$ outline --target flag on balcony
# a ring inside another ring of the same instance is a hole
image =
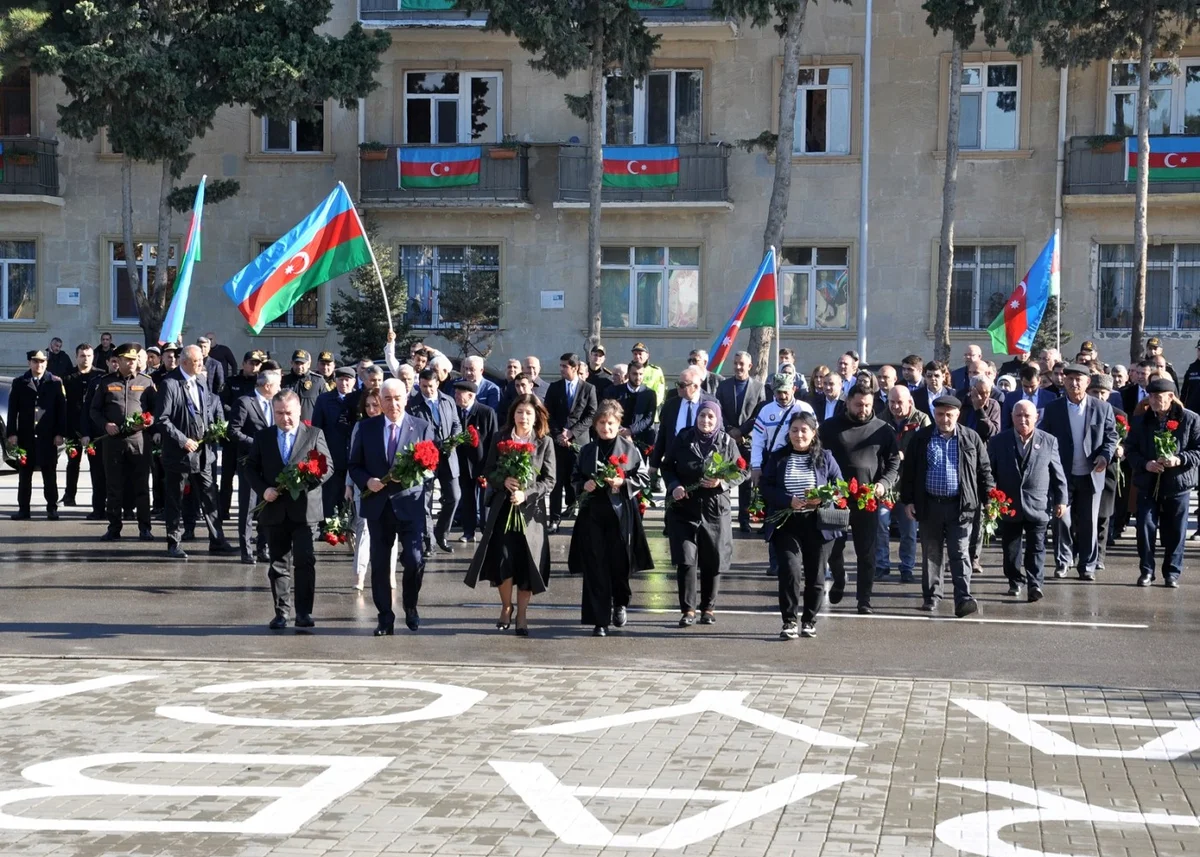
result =
[[[679,149],[675,146],[646,146],[616,147],[603,147],[603,186],[618,188],[647,188],[676,187],[679,183]]]
[[[226,283],[223,289],[246,319],[253,332],[257,334],[267,324],[289,310],[305,293],[318,286],[371,261],[372,257],[366,233],[345,187],[340,182],[337,188],[308,216]]]
[[[464,147],[402,148],[398,149],[400,184],[401,189],[426,189],[477,185],[480,179],[481,146]]]
[[[1058,234],[1054,233],[1049,240],[1028,272],[1008,299],[1003,310],[988,328],[995,354],[1013,354],[1030,351],[1050,298],[1059,294],[1060,264]]]
[[[1200,181],[1200,136],[1151,136],[1148,163],[1149,182],[1183,182]],[[1136,137],[1126,137],[1126,181],[1136,181],[1138,169],[1138,142]]]
[[[457,0],[400,0],[400,11],[449,11],[455,8]]]
[[[196,194],[182,260],[174,285],[173,296],[165,317],[159,338],[159,345],[178,342],[182,333],[194,263],[200,260],[201,242],[201,221],[205,194],[206,174],[199,183]]]
[[[777,314],[776,264],[774,249],[768,251],[729,321],[714,343],[707,368],[713,372],[720,372],[743,325],[747,327],[775,327]]]
[[[629,4],[632,9],[642,11],[651,11],[662,9],[683,8],[685,5],[685,0],[630,0]]]

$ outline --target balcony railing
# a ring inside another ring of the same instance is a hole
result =
[[[473,204],[500,203],[511,204],[528,202],[528,145],[509,146],[482,146],[479,183],[473,185],[437,188],[401,188],[399,177],[399,152],[404,149],[422,149],[439,148],[428,146],[389,146],[382,160],[360,160],[360,200],[367,203],[434,204],[469,207]]]
[[[28,195],[59,196],[59,187],[57,165],[57,141],[41,138],[23,137],[0,137],[0,195]]]
[[[359,0],[359,20],[364,21],[392,23],[397,26],[438,24],[446,26],[465,25],[482,26],[486,19],[486,12],[478,12],[468,15],[454,7],[454,3],[447,0]],[[664,5],[655,7],[648,4],[640,10],[647,21],[655,25],[713,20],[711,9],[713,0],[664,0]]]
[[[1134,195],[1136,183],[1126,181],[1126,159],[1124,139],[1078,136],[1070,139],[1068,145],[1065,176],[1064,194],[1115,195]],[[1200,182],[1183,181],[1178,182],[1152,181],[1148,184],[1151,195],[1200,192]]]
[[[669,187],[626,188],[603,187],[603,202],[666,203],[729,203],[727,164],[731,147],[722,143],[679,145],[679,176],[677,185]],[[558,201],[565,203],[587,203],[589,199],[589,183],[591,172],[591,162],[587,147],[578,145],[564,145],[559,148],[558,163]]]

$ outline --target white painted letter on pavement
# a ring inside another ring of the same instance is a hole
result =
[[[36,764],[21,771],[24,778],[45,786],[0,791],[0,829],[69,832],[229,833],[233,834],[290,835],[322,810],[367,781],[392,761],[392,757],[366,757],[287,755],[113,753],[74,757]],[[13,803],[46,799],[105,796],[158,797],[215,797],[276,798],[269,805],[242,821],[163,820],[46,818],[13,816],[1,810]],[[325,768],[304,785],[283,787],[211,786],[173,786],[119,782],[88,777],[82,771],[92,767],[139,764],[205,765],[224,764],[240,768],[276,766]]]
[[[439,697],[420,709],[383,715],[303,720],[265,718],[219,714],[200,706],[161,706],[156,709],[158,715],[184,722],[211,725],[299,728],[310,728],[390,725],[457,716],[466,711],[487,696],[486,692],[448,684],[397,680],[266,680],[213,685],[197,688],[194,692],[211,694],[253,692],[275,689],[325,688],[354,688],[359,687],[414,691],[435,694]]]
[[[32,705],[54,699],[95,690],[100,690],[155,678],[153,675],[113,675],[60,685],[0,684],[0,693],[14,693],[14,696],[0,698],[0,710],[26,705]]]
[[[677,849],[694,844],[856,777],[847,775],[799,774],[748,792],[682,789],[605,788],[564,785],[542,764],[491,761],[491,765],[560,841],[568,845],[633,849]],[[713,801],[717,806],[641,835],[613,834],[579,800],[588,797],[635,800]]]

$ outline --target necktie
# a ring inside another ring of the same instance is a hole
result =
[[[693,411],[694,405],[693,403],[689,401],[686,422],[686,427],[690,427],[694,425],[694,415]]]
[[[387,457],[389,461],[394,459],[397,451],[399,438],[399,426],[395,423],[390,423],[389,428],[389,437],[387,447]]]
[[[568,408],[574,407],[573,406],[575,395],[575,382],[569,382],[567,386]]]
[[[280,435],[280,446],[281,456],[285,466],[290,459],[290,455],[292,446],[292,435],[285,432]]]
[[[468,411],[464,409],[460,409],[460,423],[465,431],[467,423],[468,417]]]
[[[263,400],[263,412],[264,424],[268,427],[271,423],[271,405],[270,400]]]

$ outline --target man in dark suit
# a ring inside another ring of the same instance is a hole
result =
[[[1120,388],[1121,407],[1127,415],[1133,415],[1137,406],[1147,395],[1145,388],[1149,381],[1147,377],[1147,369],[1153,365],[1144,360],[1136,363],[1131,363],[1129,369],[1129,383]]]
[[[464,531],[459,540],[464,543],[474,543],[476,530],[482,530],[487,507],[483,501],[485,490],[478,480],[483,475],[483,468],[498,426],[495,411],[477,400],[475,382],[465,379],[454,382],[454,396],[460,423],[465,431],[469,431],[468,427],[474,427],[479,437],[478,446],[472,446],[469,441],[457,447],[454,454],[458,457],[460,493],[459,517]]]
[[[689,366],[681,372],[677,384],[678,396],[668,399],[661,409],[659,424],[659,433],[651,458],[652,467],[659,468],[666,452],[671,446],[676,436],[684,429],[695,425],[695,417],[700,404],[714,399],[701,391],[702,373],[697,367]]]
[[[210,355],[211,341],[207,336],[199,336],[196,343],[201,349],[204,356],[203,364],[205,381],[210,392],[219,397],[224,388],[227,375],[224,363]]]
[[[924,386],[912,392],[915,407],[933,418],[934,414],[933,402],[944,396],[953,396],[952,390],[947,387],[950,373],[946,364],[940,361],[933,360],[925,364],[923,370]]]
[[[1038,412],[1039,423],[1045,407],[1056,398],[1052,392],[1040,386],[1040,371],[1036,365],[1023,365],[1019,373],[1019,389],[1007,395],[1001,407],[1001,431],[1007,430],[1012,427],[1011,417],[1012,411],[1016,404],[1021,401],[1030,401]]]
[[[717,387],[715,396],[721,407],[726,433],[737,442],[744,458],[750,460],[750,438],[752,433],[755,412],[759,405],[766,400],[763,382],[750,377],[752,359],[748,352],[740,351],[733,354],[733,376],[722,380]],[[738,519],[741,532],[750,533],[749,508],[753,491],[751,480],[746,479],[738,487]]]
[[[234,352],[226,345],[217,342],[214,331],[208,331],[201,339],[209,342],[206,357],[217,361],[221,364],[226,381],[238,372],[238,364]]]
[[[315,625],[312,615],[315,592],[315,559],[312,528],[321,522],[323,513],[321,493],[318,489],[303,489],[295,499],[287,492],[275,487],[279,476],[288,467],[305,460],[314,452],[328,460],[329,452],[320,429],[304,425],[300,419],[301,403],[295,391],[287,390],[276,394],[272,400],[274,428],[261,431],[256,435],[244,468],[252,489],[266,504],[258,518],[260,536],[266,539],[270,561],[268,574],[276,614],[269,624],[271,630],[285,629],[293,609],[293,570],[294,566],[294,612],[296,630],[311,629]],[[320,483],[330,480],[333,470],[327,467]]]
[[[314,408],[312,426],[321,429],[329,448],[333,477],[324,484],[322,490],[323,513],[326,518],[333,516],[343,501],[345,488],[350,436],[356,418],[353,393],[357,382],[355,370],[351,367],[341,367],[335,370],[335,390],[320,394]]]
[[[1035,429],[1039,414],[1033,402],[1021,401],[1012,409],[1013,427],[996,435],[988,444],[989,459],[997,488],[1005,493],[1012,502],[1013,517],[1000,519],[999,526],[1004,572],[1009,582],[1008,595],[1019,596],[1022,584],[1026,586],[1027,600],[1032,603],[1042,599],[1044,580],[1045,540],[1051,516],[1062,518],[1066,513],[1067,488],[1056,439],[1045,432]]]
[[[1123,525],[1117,512],[1118,501],[1127,504],[1128,498],[1125,491],[1118,492],[1118,474],[1124,471],[1128,482],[1132,481],[1125,458],[1125,447],[1118,439],[1113,462],[1105,471],[1104,490],[1101,498],[1097,526],[1098,571],[1105,569],[1107,549],[1112,543],[1114,526]],[[1128,419],[1124,411],[1115,404],[1112,398],[1113,380],[1110,375],[1103,373],[1091,374],[1088,389],[1088,395],[1107,403],[1113,408],[1115,422],[1119,426],[1123,419],[1128,427]]]
[[[273,361],[265,361],[256,377],[257,384],[253,392],[235,400],[229,422],[229,435],[234,443],[234,455],[238,464],[238,526],[239,546],[242,564],[254,564],[256,560],[269,561],[266,538],[260,536],[256,550],[252,553],[250,547],[253,541],[254,522],[249,513],[260,502],[247,471],[247,461],[256,436],[274,425],[274,413],[272,399],[280,391],[282,374],[278,365]]]
[[[424,569],[423,541],[426,530],[425,492],[431,490],[427,482],[406,488],[396,483],[384,483],[394,463],[396,454],[421,441],[434,441],[434,430],[427,421],[405,412],[409,397],[403,382],[393,378],[384,381],[381,390],[383,414],[360,422],[351,449],[348,464],[348,476],[364,493],[360,502],[360,514],[367,522],[370,541],[372,595],[379,616],[375,636],[393,635],[395,615],[392,606],[392,589],[390,579],[391,553],[394,544],[399,539],[398,559],[403,569],[402,600],[407,625],[412,632],[419,628],[418,600]]]
[[[93,348],[85,342],[76,348],[76,364],[64,378],[64,386],[66,393],[66,436],[80,443],[79,455],[67,461],[66,484],[62,499],[62,506],[76,506],[79,477],[85,458],[89,469],[93,495],[93,512],[88,519],[97,520],[103,519],[105,484],[101,459],[88,456],[84,451],[93,436],[91,424],[89,391],[94,391],[98,378],[106,373],[93,365]]]
[[[588,383],[596,388],[598,402],[604,398],[607,390],[615,381],[612,371],[604,365],[606,358],[606,350],[602,344],[598,343],[591,348],[588,364]]]
[[[642,383],[645,368],[642,363],[632,362],[627,366],[626,379],[623,383],[614,383],[605,390],[604,398],[613,399],[621,404],[623,411],[621,435],[631,439],[643,450],[656,445],[655,413],[657,408],[657,398],[654,391]]]
[[[963,357],[964,364],[950,372],[948,383],[952,390],[966,391],[972,374],[971,370],[973,362],[982,360],[982,350],[978,345],[968,344],[965,349]]]
[[[1086,392],[1091,373],[1088,367],[1078,364],[1068,364],[1064,369],[1064,396],[1047,406],[1044,412],[1042,429],[1057,438],[1063,470],[1067,477],[1069,513],[1053,522],[1056,549],[1055,578],[1064,578],[1075,554],[1078,576],[1084,580],[1094,580],[1098,560],[1097,525],[1105,471],[1114,458],[1117,439],[1113,409],[1107,403],[1088,397]]]
[[[433,432],[433,438],[441,450],[447,440],[463,431],[454,400],[439,391],[439,379],[435,370],[428,368],[421,371],[418,383],[419,395],[408,400],[408,413],[426,422]],[[426,522],[425,551],[429,550],[431,538],[444,553],[453,553],[446,538],[460,499],[458,456],[442,454],[435,478],[440,490],[440,510],[435,522],[433,511],[432,483],[425,493]]]
[[[842,379],[836,373],[830,372],[821,380],[821,389],[810,396],[809,403],[815,412],[819,425],[823,425],[825,421],[841,415],[845,409],[845,400],[842,390]]]
[[[576,502],[572,478],[579,450],[589,442],[590,430],[597,407],[596,389],[579,377],[580,361],[575,353],[565,353],[560,358],[560,379],[549,386],[545,400],[549,418],[550,436],[555,444],[556,481],[550,496],[550,518],[548,530],[551,534],[557,531],[565,503],[568,508]]]
[[[8,446],[24,449],[25,463],[13,462],[18,471],[18,512],[10,516],[14,520],[26,520],[31,517],[32,479],[35,468],[41,472],[48,520],[58,520],[57,458],[67,427],[67,406],[65,390],[61,379],[47,371],[47,354],[40,350],[27,352],[29,370],[13,381],[9,399],[6,426]]]
[[[715,396],[718,387],[723,379],[721,375],[708,369],[709,353],[703,349],[694,349],[689,353],[688,364],[699,368],[702,372],[701,391],[711,396]]]
[[[207,388],[203,378],[204,358],[200,346],[185,347],[181,354],[178,377],[166,376],[157,397],[155,420],[162,437],[162,461],[165,479],[166,506],[167,556],[174,559],[187,559],[187,555],[179,546],[183,533],[182,515],[185,487],[195,499],[209,535],[209,551],[216,554],[238,553],[238,549],[226,540],[217,515],[217,497],[210,462],[216,451],[213,444],[202,441],[205,433],[222,412],[220,400]]]

